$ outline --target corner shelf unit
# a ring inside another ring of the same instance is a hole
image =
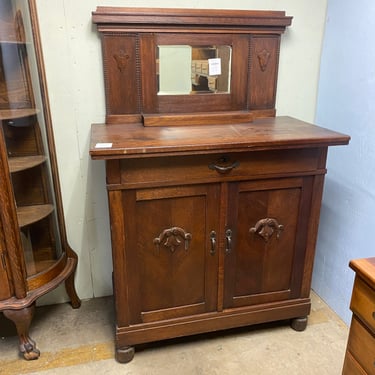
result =
[[[53,136],[38,27],[35,0],[3,0],[0,5],[0,201],[0,309],[4,315],[15,323],[20,341],[20,351],[26,359],[37,359],[40,353],[28,332],[34,311],[35,300],[64,282],[73,307],[77,308],[81,305],[74,286],[74,276],[78,259],[76,254],[67,243]]]

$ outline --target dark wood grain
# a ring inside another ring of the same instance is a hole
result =
[[[225,118],[225,111],[252,111],[255,116],[274,116],[280,42],[280,36],[291,23],[292,17],[288,16],[282,11],[267,11],[187,9],[126,8],[105,7],[98,7],[91,17],[102,37],[103,51],[103,62],[107,111],[106,122],[111,123],[125,123],[129,115],[170,113],[177,114],[200,112],[221,112]],[[158,95],[156,51],[159,45],[189,45],[193,47],[210,46],[230,46],[231,52],[230,83],[230,90],[226,93],[208,93],[197,95]]]
[[[104,66],[107,100],[119,106],[117,114],[107,113],[107,124],[92,124],[90,151],[92,159],[105,160],[109,203],[113,264],[113,276],[116,311],[116,360],[128,363],[133,357],[135,344],[290,318],[292,329],[305,330],[311,306],[310,290],[328,146],[349,144],[349,136],[289,117],[275,117],[275,102],[280,36],[292,20],[282,12],[264,12],[100,7],[93,14],[93,19],[103,37],[105,61],[119,50],[123,34],[125,44],[129,34],[137,35],[136,52],[140,64],[136,68],[136,84],[121,80]],[[231,93],[219,95],[157,95],[155,50],[157,45],[207,45],[232,45]],[[123,90],[130,90],[129,102],[121,104],[118,95]],[[112,44],[105,40],[112,35],[118,35],[117,43]],[[137,105],[129,104],[138,99]]]
[[[128,124],[125,131],[121,124],[112,124],[108,127],[104,124],[96,124],[92,126],[90,153],[93,159],[104,159],[148,156],[174,155],[189,152],[202,153],[222,151],[269,150],[277,149],[326,146],[331,145],[343,145],[348,144],[350,137],[346,135],[329,130],[288,117],[258,119],[251,123],[226,125],[163,127],[145,127],[141,124]],[[112,143],[111,147],[101,148],[96,146],[101,143]]]

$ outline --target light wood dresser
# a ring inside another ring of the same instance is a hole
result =
[[[375,257],[355,260],[350,261],[350,266],[356,273],[350,307],[353,313],[343,370],[343,375],[371,374],[375,374]]]

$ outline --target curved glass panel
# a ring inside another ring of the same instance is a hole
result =
[[[0,111],[1,129],[6,144],[0,146],[6,148],[13,191],[13,195],[16,207],[22,246],[24,251],[27,275],[31,276],[46,270],[55,264],[62,254],[61,242],[58,223],[49,154],[42,99],[40,88],[36,56],[33,39],[28,2],[24,0],[2,0],[0,6]]]

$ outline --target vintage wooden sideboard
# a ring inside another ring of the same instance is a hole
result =
[[[367,375],[375,373],[375,274],[375,258],[366,258],[364,259],[358,259],[350,261],[350,267],[356,272],[350,307],[353,313],[342,375]]]
[[[292,20],[282,12],[212,10],[117,8],[100,7],[92,14],[102,39],[107,115],[105,124],[92,125],[90,153],[93,160],[105,160],[112,242],[114,292],[116,309],[116,359],[122,363],[133,359],[135,345],[158,340],[290,318],[293,329],[304,331],[310,309],[310,288],[328,146],[348,144],[348,136],[288,117],[275,117],[275,102],[280,36]],[[187,93],[180,86],[179,75],[183,76],[184,65],[188,75],[181,86],[187,87]],[[178,70],[177,78],[168,74]]]

